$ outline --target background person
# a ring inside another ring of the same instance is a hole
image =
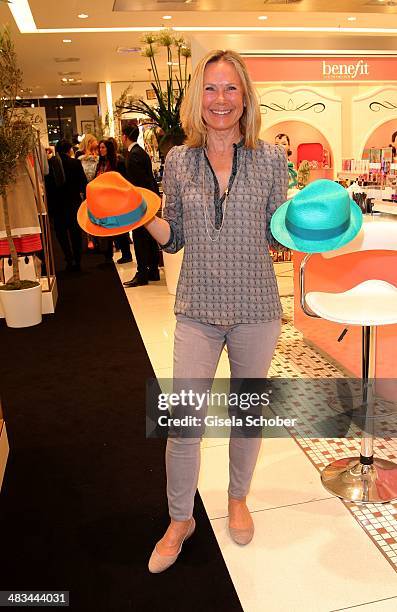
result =
[[[99,159],[96,170],[95,177],[105,172],[112,171],[118,172],[126,179],[126,170],[124,161],[122,157],[117,155],[115,144],[111,138],[106,140],[100,140],[98,147],[99,153]],[[113,238],[102,239],[105,243],[105,259],[109,262],[113,261],[113,240],[117,248],[121,250],[122,257],[117,260],[118,264],[128,263],[132,261],[130,246],[129,234],[125,233]]]
[[[49,204],[49,210],[53,219],[55,233],[64,255],[66,263],[66,269],[79,271],[81,263],[82,243],[82,236],[80,228],[77,222],[77,211],[84,195],[87,182],[81,163],[73,157],[73,146],[71,142],[63,139],[56,144],[56,155],[49,159],[49,173],[46,185]]]
[[[90,143],[95,140],[96,142],[96,137],[92,134],[85,134],[83,138],[78,146],[78,148],[75,153],[75,157],[78,158],[83,155],[88,151],[90,147]]]
[[[123,143],[127,149],[126,166],[126,177],[132,184],[138,187],[143,187],[150,190],[159,195],[158,187],[153,174],[151,161],[149,156],[146,152],[137,142],[139,135],[139,128],[136,126],[125,126],[122,131],[122,137]],[[147,285],[149,281],[158,281],[160,278],[158,264],[159,266],[159,248],[157,243],[143,226],[133,230],[133,237],[134,247],[137,263],[137,271],[134,277],[130,281],[123,283],[125,287],[133,287]]]
[[[295,169],[294,170],[294,165],[290,158],[292,154],[292,151],[290,147],[290,139],[288,135],[284,133],[280,133],[275,136],[275,144],[279,145],[283,147],[286,153],[288,161],[288,169],[289,179],[288,188],[292,189],[296,187],[298,183],[297,178],[297,173]]]
[[[280,331],[281,307],[274,270],[268,247],[269,243],[279,249],[270,233],[270,219],[273,213],[286,199],[288,177],[286,156],[280,148],[259,140],[261,117],[254,89],[242,58],[234,51],[211,51],[197,65],[181,109],[182,126],[187,136],[186,144],[172,149],[167,156],[163,181],[165,200],[163,219],[156,217],[145,225],[168,253],[185,247],[175,304],[176,323],[174,353],[174,390],[178,390],[178,380],[196,379],[195,391],[202,391],[213,379],[222,349],[227,344],[232,380],[266,377]],[[171,522],[164,536],[156,545],[149,562],[149,571],[157,573],[164,570],[176,560],[183,542],[194,530],[193,507],[200,465],[200,438],[168,437],[166,454],[168,503]],[[229,530],[231,537],[240,544],[246,544],[253,538],[254,526],[246,501],[261,442],[259,437],[246,438],[230,437]]]

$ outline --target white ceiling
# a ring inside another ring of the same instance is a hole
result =
[[[116,52],[119,47],[141,47],[142,32],[76,32],[74,28],[140,27],[145,30],[167,26],[182,29],[196,51],[214,48],[231,48],[243,51],[318,50],[360,50],[397,51],[396,31],[388,33],[387,28],[397,29],[397,0],[390,6],[386,0],[306,0],[288,2],[281,0],[195,0],[188,4],[183,0],[176,2],[156,0],[28,0],[37,29],[64,29],[64,32],[21,34],[6,3],[0,1],[0,23],[9,23],[24,76],[24,87],[33,91],[29,96],[38,97],[44,95],[96,95],[98,81],[143,81],[148,79],[148,60],[135,53],[124,55]],[[313,32],[268,31],[268,28],[308,27],[353,28],[351,32],[340,31],[323,33]],[[62,86],[60,72],[78,72],[72,77],[83,79],[80,85]],[[226,32],[215,31],[218,27],[262,28],[262,31]],[[375,28],[386,28],[378,33],[358,32],[356,28]],[[196,29],[204,26],[215,28],[214,32],[201,32]],[[78,61],[55,62],[55,58],[66,60],[78,57]],[[88,19],[78,19],[80,13],[89,14]],[[260,15],[267,15],[268,19],[264,21],[257,20]],[[64,37],[73,40],[70,44],[62,43]],[[347,21],[348,16],[356,16],[356,22]],[[164,20],[162,15],[173,15],[171,20]]]

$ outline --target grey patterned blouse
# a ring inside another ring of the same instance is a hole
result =
[[[175,304],[175,314],[181,314],[205,323],[224,325],[265,322],[280,319],[282,312],[273,265],[267,246],[280,247],[270,233],[270,219],[273,213],[286,199],[288,183],[287,161],[283,148],[260,141],[259,146],[254,150],[244,147],[242,142],[234,146],[233,168],[228,187],[228,196],[220,198],[218,182],[203,148],[190,148],[185,145],[174,147],[167,156],[163,180],[163,190],[166,198],[163,216],[171,225],[171,236],[169,242],[161,248],[172,254],[185,247]]]

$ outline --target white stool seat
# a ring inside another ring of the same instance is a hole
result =
[[[397,287],[385,281],[379,280],[368,280],[357,285],[351,289],[341,293],[313,292],[306,293],[306,302],[314,313],[322,318],[333,322],[363,326],[373,326],[393,324],[397,324]]]

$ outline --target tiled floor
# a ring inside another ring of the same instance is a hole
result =
[[[319,473],[331,459],[357,454],[360,440],[349,432],[349,437],[337,439],[311,437],[266,439],[262,446],[248,502],[254,517],[256,528],[255,538],[248,547],[242,548],[232,542],[227,533],[228,440],[207,437],[203,442],[199,491],[245,612],[267,611],[326,612],[349,609],[372,612],[397,610],[397,504],[371,505],[346,504],[330,495],[321,485]],[[173,307],[174,297],[168,294],[162,272],[162,281],[125,291],[156,374],[158,378],[172,378],[173,333],[175,326]],[[300,334],[292,325],[292,297],[283,297],[284,321],[282,332],[270,371],[271,377],[284,378],[335,379],[344,375],[304,343]],[[282,296],[291,296],[291,264],[275,264]],[[397,459],[397,443],[393,438],[376,443],[377,455]],[[311,429],[311,418],[303,401],[296,409],[302,421],[301,427]],[[216,376],[224,378],[230,375],[226,351],[223,351]],[[121,280],[129,280],[135,271],[133,263],[118,267]],[[303,432],[293,431],[295,437]]]

